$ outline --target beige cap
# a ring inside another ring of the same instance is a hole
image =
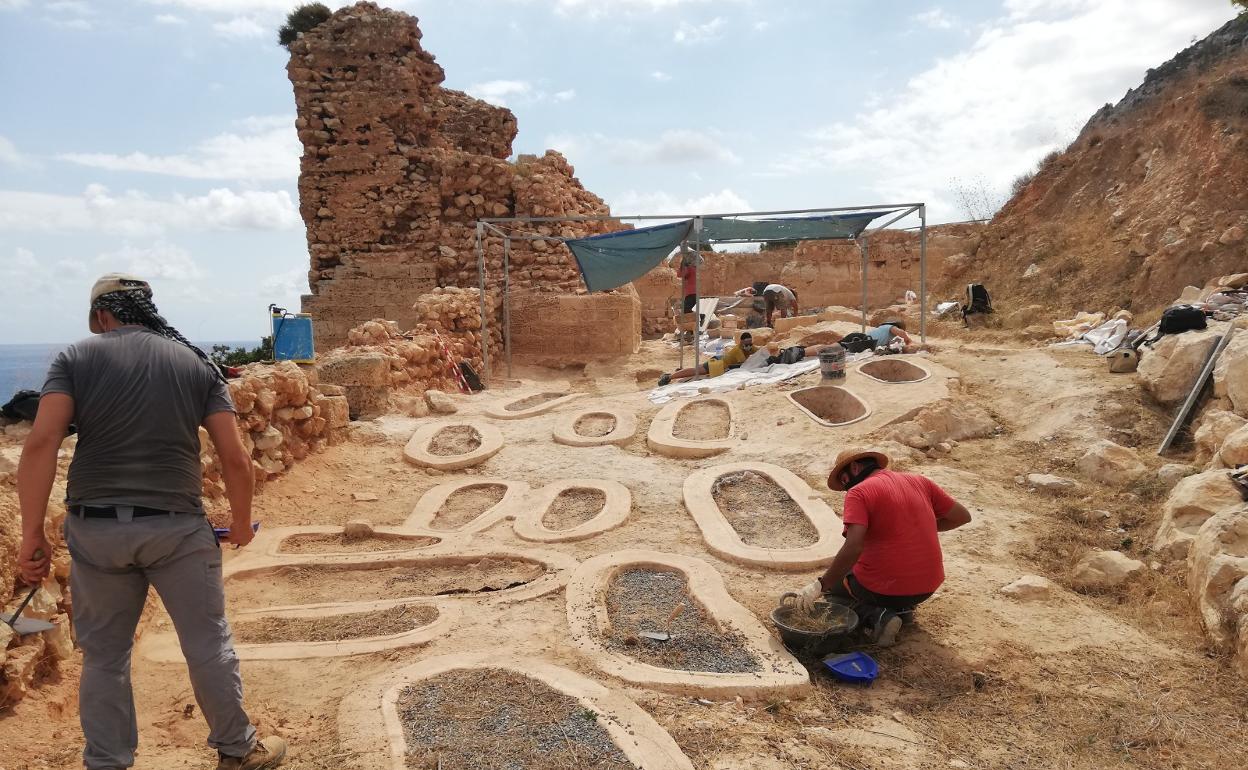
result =
[[[133,275],[121,273],[110,273],[102,276],[96,281],[91,290],[90,301],[92,305],[102,295],[114,292],[138,288],[146,289],[150,296],[151,286],[144,280]]]
[[[881,469],[889,467],[890,459],[886,454],[877,451],[858,448],[852,448],[840,452],[829,475],[827,484],[829,488],[835,491],[846,491],[840,482],[839,477],[842,471],[854,461],[866,458],[872,458],[876,459]]]

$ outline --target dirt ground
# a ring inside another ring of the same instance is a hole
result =
[[[1153,451],[1167,417],[1146,404],[1133,376],[1111,374],[1088,352],[1039,349],[996,336],[989,344],[961,336],[939,341],[932,362],[958,373],[962,398],[973,397],[996,417],[1004,431],[992,438],[962,442],[945,456],[906,467],[929,475],[973,511],[972,524],[942,536],[948,580],[890,650],[872,650],[882,674],[871,689],[840,685],[812,667],[814,684],[804,698],[771,702],[707,701],[629,687],[604,676],[577,654],[569,641],[563,593],[467,611],[459,624],[425,646],[348,658],[245,662],[243,668],[248,708],[263,732],[278,732],[291,742],[289,769],[369,768],[341,747],[337,730],[338,705],[359,683],[430,655],[499,648],[566,666],[626,693],[670,733],[699,770],[810,768],[1232,768],[1248,766],[1248,686],[1206,643],[1178,566],[1161,565],[1120,591],[1086,595],[1072,590],[1067,576],[1075,560],[1091,547],[1117,548],[1145,560],[1164,492],[1154,483],[1120,491],[1085,482],[1079,495],[1056,499],[1032,492],[1015,477],[1047,471],[1078,478],[1074,462],[1089,442],[1100,437],[1138,446],[1145,463],[1160,464]],[[452,478],[491,475],[541,485],[560,478],[612,478],[630,487],[634,505],[625,525],[586,540],[549,546],[578,559],[626,548],[648,548],[700,557],[721,572],[730,593],[765,623],[780,594],[808,582],[814,574],[768,572],[711,556],[681,500],[682,481],[692,470],[753,459],[782,465],[803,478],[839,512],[842,496],[821,486],[832,457],[850,443],[842,429],[818,427],[783,398],[783,391],[818,383],[817,372],[780,387],[753,388],[728,394],[739,416],[739,445],[711,460],[674,460],[649,453],[643,436],[658,407],[644,400],[650,381],[637,373],[671,368],[675,354],[660,343],[645,343],[640,353],[622,361],[555,372],[521,369],[515,387],[586,392],[577,407],[610,406],[638,411],[638,436],[624,447],[571,448],[552,443],[551,430],[559,412],[500,424],[507,444],[488,462],[450,475],[403,463],[400,452],[419,420],[394,417],[355,425],[353,440],[311,457],[262,490],[254,514],[265,526],[340,525],[354,518],[399,525],[426,490]],[[208,768],[215,762],[183,668],[135,658],[133,675],[140,726],[139,770]],[[0,719],[0,767],[9,770],[77,768],[81,742],[76,713],[77,670],[71,664]],[[1018,603],[997,591],[1024,574],[1044,574],[1062,587],[1048,600]],[[863,393],[877,412],[858,426],[878,430],[897,389],[915,386],[881,384]],[[474,538],[482,546],[523,547],[504,521]],[[490,392],[463,402],[462,415],[476,415],[504,395]],[[261,586],[238,582],[226,591],[231,602],[262,597]],[[352,500],[360,489],[378,493],[377,502]],[[271,600],[292,590],[272,585]]]

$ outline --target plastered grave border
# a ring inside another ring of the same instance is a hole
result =
[[[483,531],[506,519],[514,519],[524,508],[524,499],[530,489],[528,484],[524,482],[492,477],[479,477],[473,476],[439,484],[426,491],[421,497],[401,528],[404,533],[445,538],[449,535],[468,535]],[[497,486],[507,488],[501,500],[470,521],[454,529],[436,529],[431,526],[438,512],[452,495],[465,488],[477,486]]]
[[[418,428],[403,450],[404,459],[417,465],[444,471],[457,470],[477,465],[488,459],[501,450],[504,440],[501,431],[495,426],[485,421],[472,419],[455,419],[455,420],[432,422]],[[432,454],[429,450],[430,443],[441,430],[460,426],[474,427],[481,437],[481,445],[473,451],[464,454],[444,456]]]
[[[705,396],[687,400],[675,400],[663,406],[652,420],[647,436],[647,444],[651,450],[663,455],[679,459],[696,459],[709,457],[723,453],[732,447],[736,442],[738,419],[735,408],[730,400],[718,396]],[[681,439],[674,436],[674,426],[680,412],[693,404],[714,401],[726,405],[729,413],[729,434],[727,438],[711,440],[695,440]]]
[[[868,379],[888,385],[903,385],[914,384],[925,381],[933,376],[931,370],[917,362],[914,358],[905,356],[890,356],[882,358],[873,358],[859,363],[856,367],[857,372]],[[922,371],[924,375],[914,380],[897,381],[885,380],[872,375],[863,368],[874,364],[883,363],[898,362],[909,364]]]
[[[406,741],[397,705],[403,689],[441,674],[460,669],[505,669],[531,678],[577,700],[580,705],[598,715],[598,722],[631,763],[646,770],[693,770],[693,765],[666,731],[648,714],[622,693],[608,688],[572,670],[530,657],[507,656],[494,650],[434,657],[374,677],[345,697],[339,709],[339,732],[346,747],[359,765],[397,770],[410,770],[406,761]]]
[[[490,418],[502,420],[510,420],[523,419],[547,413],[585,395],[584,393],[570,393],[522,410],[508,411],[507,406],[534,396],[552,392],[547,390],[539,390],[534,392],[519,395],[496,402],[487,408],[485,414]]]
[[[799,694],[809,683],[809,673],[783,646],[753,614],[729,595],[720,574],[708,563],[692,557],[649,550],[626,550],[594,557],[575,568],[567,587],[567,613],[572,642],[581,653],[606,674],[637,686],[683,695],[754,698]],[[690,594],[722,628],[727,626],[742,634],[751,651],[760,661],[763,671],[743,673],[720,673],[673,670],[643,663],[609,649],[602,640],[602,632],[610,626],[605,602],[608,587],[615,574],[627,567],[653,568],[678,571],[684,574]]]
[[[345,529],[341,526],[292,526],[259,531],[249,546],[248,551],[259,552],[271,557],[282,557],[308,555],[329,556],[348,555],[366,553],[386,554],[395,556],[432,549],[443,544],[451,532],[439,532],[435,534],[417,533],[406,530],[400,527],[388,527],[373,525],[371,529],[374,536],[385,538],[394,538],[397,544],[407,538],[433,538],[436,542],[427,544],[376,551],[334,551],[284,552],[280,549],[287,539],[303,535],[342,535]]]
[[[621,526],[626,520],[631,510],[632,498],[630,490],[619,482],[608,480],[581,478],[556,481],[530,492],[523,505],[524,513],[516,517],[513,526],[516,535],[523,540],[538,542],[568,542],[582,540]],[[592,518],[573,528],[566,530],[550,530],[542,522],[546,512],[563,491],[584,488],[601,490],[606,496],[602,510]]]
[[[873,412],[873,408],[870,402],[854,391],[842,385],[816,385],[785,392],[785,397],[799,410],[813,421],[826,427],[844,427],[867,419]],[[862,404],[865,410],[863,414],[850,420],[835,423],[822,419],[795,399],[795,395],[811,390],[823,389],[824,388],[835,388],[845,392]]]
[[[782,467],[762,462],[743,462],[713,466],[696,471],[687,477],[682,488],[685,506],[698,525],[708,549],[717,556],[736,563],[773,570],[790,571],[811,570],[827,565],[843,543],[841,533],[842,523],[825,501],[817,497],[813,489],[799,477]],[[744,543],[714,499],[713,488],[716,481],[724,475],[744,471],[751,471],[768,477],[788,494],[815,528],[819,538],[815,543],[799,548],[779,549],[754,546]]]
[[[559,444],[575,447],[585,447],[609,445],[624,445],[634,438],[637,428],[637,420],[634,413],[614,408],[595,408],[582,410],[560,417],[553,429],[553,440]],[[609,415],[615,419],[615,426],[608,434],[598,437],[590,437],[576,433],[575,426],[579,420],[590,415]]]

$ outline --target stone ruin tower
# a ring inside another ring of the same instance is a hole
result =
[[[415,17],[362,1],[342,9],[291,45],[287,69],[296,100],[298,135],[304,147],[298,191],[311,256],[310,295],[303,296],[303,311],[313,315],[320,349],[345,344],[349,329],[373,319],[389,319],[408,329],[422,318],[416,299],[437,287],[478,287],[474,224],[479,217],[596,215],[610,213],[603,200],[583,188],[563,156],[554,151],[509,162],[518,122],[511,112],[441,86],[445,72],[423,48]],[[537,293],[572,294],[585,292],[576,265],[565,247],[538,241],[515,241],[511,253],[510,283],[536,312],[532,297]],[[541,229],[543,235],[575,237],[618,228],[604,223],[569,223]],[[491,238],[486,256],[488,288],[501,285],[503,248],[499,238]],[[513,319],[526,313],[513,296]],[[491,291],[495,317],[501,298]],[[522,343],[527,326],[521,322],[518,341]]]

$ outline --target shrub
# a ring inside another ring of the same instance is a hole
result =
[[[286,23],[278,30],[278,43],[287,48],[303,34],[313,29],[331,17],[332,12],[324,3],[315,2],[303,4],[297,7],[288,14]]]
[[[1031,182],[1035,176],[1035,171],[1028,171],[1014,179],[1011,185],[1011,196],[1016,198]]]
[[[1212,120],[1222,120],[1228,123],[1242,123],[1248,120],[1248,77],[1237,75],[1225,79],[1210,87],[1201,100],[1201,108],[1205,115]]]
[[[261,339],[260,346],[249,350],[243,347],[238,347],[231,350],[228,345],[214,345],[209,357],[215,363],[226,366],[241,366],[252,363],[274,360],[273,339],[270,335]]]

